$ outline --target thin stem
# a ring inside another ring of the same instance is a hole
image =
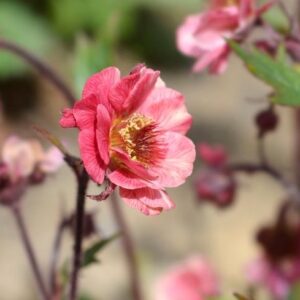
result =
[[[89,178],[85,170],[83,168],[80,173],[77,173],[77,179],[78,185],[76,207],[75,230],[75,239],[73,251],[73,262],[72,267],[70,287],[69,296],[69,300],[76,300],[78,292],[78,277],[81,265],[82,253],[82,243],[84,222],[85,202],[87,188],[88,186]]]
[[[297,185],[294,183],[290,181],[278,171],[274,168],[267,164],[261,164],[249,163],[245,162],[247,163],[233,163],[226,166],[226,170],[227,169],[233,172],[242,172],[250,174],[257,173],[259,172],[264,173],[268,175],[281,184],[283,188],[285,188],[289,193],[291,197],[299,202],[300,200],[300,191]]]
[[[51,68],[51,67],[46,64],[40,60],[31,53],[24,49],[20,46],[10,41],[0,38],[0,49],[2,49],[12,53],[21,58],[28,63],[34,67],[38,72],[52,83],[64,96],[71,106],[75,101],[75,97],[71,91],[63,81]]]
[[[29,238],[28,231],[26,226],[19,206],[18,207],[18,204],[11,206],[11,211],[13,215],[17,225],[22,241],[25,250],[29,260],[30,264],[31,267],[36,280],[42,299],[46,300],[50,299],[47,291],[46,286],[43,280],[41,271],[37,261],[36,258],[31,242]]]
[[[141,300],[143,299],[141,290],[139,274],[135,253],[133,242],[131,236],[130,231],[127,225],[121,209],[115,192],[111,193],[111,200],[110,202],[112,206],[112,210],[116,221],[122,232],[122,243],[123,247],[127,260],[130,275],[131,283],[131,288],[132,292],[133,300]]]
[[[298,186],[300,186],[300,109],[296,109],[295,114],[295,155],[295,175]]]
[[[54,240],[52,252],[50,264],[50,269],[49,282],[51,294],[54,294],[56,290],[57,286],[56,276],[57,272],[57,267],[62,240],[63,234],[67,224],[66,218],[63,218],[60,222],[57,228],[55,238]]]

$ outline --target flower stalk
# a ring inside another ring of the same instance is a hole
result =
[[[19,57],[32,66],[45,78],[55,86],[61,93],[65,97],[69,104],[73,105],[75,97],[72,92],[63,81],[50,66],[46,64],[39,59],[34,55],[20,46],[10,41],[6,40],[2,38],[0,40],[0,49],[5,50]]]
[[[88,186],[89,178],[84,168],[80,168],[77,162],[72,163],[72,158],[71,160],[66,158],[67,163],[69,164],[76,174],[78,187],[77,188],[77,192],[75,226],[75,238],[73,250],[73,258],[71,274],[69,296],[68,300],[76,300],[78,293],[78,278],[81,265],[82,257],[82,244],[84,223],[85,201],[87,188]]]

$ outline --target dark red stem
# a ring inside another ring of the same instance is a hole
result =
[[[84,168],[79,172],[75,172],[77,176],[78,189],[77,190],[76,210],[75,221],[75,238],[73,250],[73,259],[71,275],[70,284],[69,296],[68,300],[76,300],[78,296],[78,277],[81,265],[82,257],[82,243],[84,222],[85,202],[87,188],[88,186],[89,178]]]
[[[110,202],[112,206],[112,210],[116,221],[122,233],[122,243],[125,255],[126,255],[130,276],[131,283],[132,297],[133,300],[141,300],[143,299],[141,290],[139,274],[135,253],[133,242],[131,236],[129,227],[127,225],[117,198],[114,191],[111,196]]]
[[[51,68],[51,67],[40,60],[31,53],[26,50],[20,46],[10,41],[0,38],[0,48],[14,54],[22,59],[34,67],[38,72],[55,86],[64,96],[70,105],[74,105],[75,97],[71,91],[66,85],[63,81]]]

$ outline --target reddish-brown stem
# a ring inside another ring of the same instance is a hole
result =
[[[17,227],[19,231],[24,248],[28,257],[29,262],[31,267],[38,286],[42,299],[46,300],[50,300],[46,286],[42,277],[42,274],[39,266],[29,237],[27,228],[23,218],[23,216],[20,209],[19,204],[17,204],[10,207],[11,209],[12,215],[13,215],[16,222]]]
[[[31,53],[26,50],[20,46],[10,41],[6,40],[2,38],[0,40],[0,48],[14,54],[22,59],[28,63],[35,68],[38,72],[55,86],[64,96],[71,106],[73,103],[74,105],[75,97],[71,91],[66,85],[63,81],[51,68],[51,67],[40,60]]]
[[[112,206],[112,210],[116,221],[122,233],[122,243],[125,255],[126,255],[130,276],[131,283],[132,297],[133,300],[141,300],[143,299],[141,290],[139,274],[133,243],[130,232],[129,228],[127,225],[117,198],[115,192],[112,192],[110,202]]]
[[[89,178],[84,168],[79,171],[75,168],[75,172],[77,176],[77,184],[78,184],[76,205],[75,226],[75,238],[73,250],[73,259],[71,275],[70,284],[69,296],[68,300],[76,300],[78,295],[78,277],[81,265],[82,255],[82,241],[83,235],[84,219],[85,201],[87,188],[88,186]]]

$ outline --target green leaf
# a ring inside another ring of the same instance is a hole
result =
[[[107,43],[103,42],[99,43],[90,41],[84,36],[80,36],[77,41],[75,51],[73,70],[76,91],[79,96],[87,79],[93,74],[108,66],[112,64],[112,55],[113,49]]]
[[[273,6],[272,9],[268,10],[263,16],[263,19],[267,22],[276,30],[282,32],[287,32],[289,29],[289,21],[285,14],[282,11],[278,6]]]
[[[87,267],[94,263],[98,263],[99,262],[96,256],[100,250],[101,250],[111,242],[120,236],[120,233],[117,233],[106,239],[102,239],[94,244],[85,251],[84,250],[83,257],[82,268]]]
[[[299,300],[300,298],[300,282],[299,282],[295,284],[294,284],[291,290],[290,291],[289,295],[287,300]]]
[[[45,52],[49,51],[54,42],[54,38],[51,31],[48,23],[29,9],[27,5],[19,2],[11,1],[0,1],[0,37],[15,42],[35,54],[40,55],[45,55]],[[5,78],[21,74],[25,72],[29,69],[27,64],[25,63],[19,58],[14,55],[0,50],[0,77]]]
[[[257,77],[262,80],[269,85],[274,88],[275,93],[271,97],[273,102],[277,104],[293,106],[300,106],[300,73],[291,67],[281,61],[274,60],[266,54],[256,50],[251,51],[247,51],[242,48],[235,42],[229,41],[229,44],[238,56],[245,62],[247,67],[249,71]]]

